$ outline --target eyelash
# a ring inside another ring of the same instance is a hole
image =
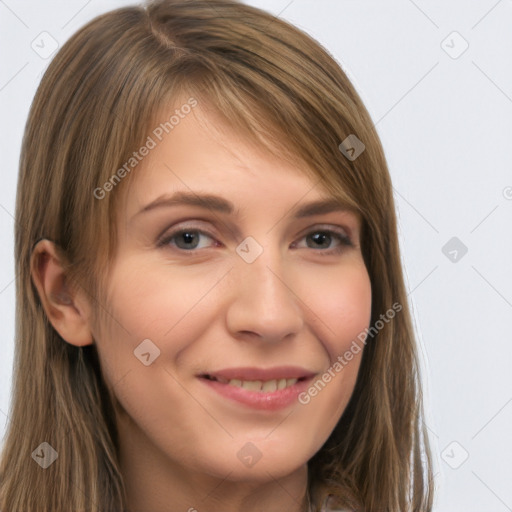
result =
[[[327,235],[332,238],[336,238],[340,243],[336,248],[327,250],[310,248],[322,256],[327,256],[340,253],[347,247],[353,247],[354,245],[350,237],[345,234],[332,229],[323,229],[319,228],[310,231],[303,236],[301,240],[313,234],[322,234]],[[207,237],[214,240],[214,237],[207,232],[197,228],[189,227],[191,228],[181,228],[163,237],[157,244],[158,247],[166,248],[169,247],[171,241],[176,238],[176,237],[185,233],[196,233]],[[194,249],[184,249],[177,247],[173,248],[183,253],[190,252],[198,252]]]

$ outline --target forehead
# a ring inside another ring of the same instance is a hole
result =
[[[357,210],[328,192],[318,178],[299,161],[293,163],[286,159],[269,151],[239,133],[210,111],[206,114],[199,105],[180,119],[168,133],[164,132],[160,139],[154,135],[150,135],[152,148],[137,166],[129,186],[124,203],[125,219],[130,218],[151,203],[161,201],[172,201],[171,196],[178,193],[182,203],[192,205],[207,204],[219,206],[219,201],[211,200],[213,195],[225,197],[223,208],[225,213],[243,210],[253,205],[265,206],[280,203],[289,208],[295,203],[311,202],[331,198],[330,205],[323,207],[333,209],[333,202],[338,202],[338,208],[343,207],[346,211],[357,214]],[[169,111],[161,111],[155,122],[155,127],[165,127],[165,120],[169,118]]]

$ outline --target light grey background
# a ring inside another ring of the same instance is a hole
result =
[[[381,136],[394,184],[403,259],[423,359],[428,425],[436,458],[436,512],[512,511],[512,338],[512,221],[512,0],[459,1],[365,0],[252,0],[247,2],[287,19],[318,39],[344,68],[364,100]],[[14,328],[13,214],[21,137],[32,97],[49,60],[41,57],[30,45],[42,53],[52,44],[45,31],[61,45],[82,25],[100,13],[127,4],[123,1],[75,0],[47,2],[0,0],[0,39],[1,169],[0,210],[0,307],[3,330],[0,372],[0,429],[3,436],[8,415]],[[455,236],[457,240],[445,246]]]

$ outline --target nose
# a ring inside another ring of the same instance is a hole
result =
[[[302,313],[301,300],[297,293],[298,283],[293,277],[291,271],[286,272],[283,267],[281,258],[277,251],[272,252],[267,247],[260,256],[252,263],[248,263],[241,258],[235,263],[235,267],[231,273],[232,285],[231,299],[227,311],[227,327],[235,338],[251,338],[271,342],[277,342],[297,334],[302,328],[304,322]]]

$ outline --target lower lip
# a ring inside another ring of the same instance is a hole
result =
[[[271,392],[250,391],[243,388],[211,380],[204,378],[200,378],[200,380],[219,394],[229,399],[259,410],[273,411],[285,408],[298,401],[298,395],[307,389],[312,378],[310,378],[300,381],[289,387]]]

